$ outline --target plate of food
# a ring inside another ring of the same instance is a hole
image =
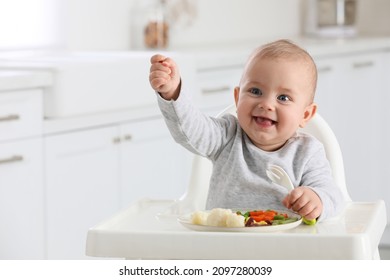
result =
[[[302,223],[302,217],[296,213],[286,210],[275,210],[271,209],[265,210],[237,210],[218,208],[207,211],[196,211],[187,215],[182,216],[178,218],[178,222],[182,224],[186,228],[197,231],[212,231],[235,232],[275,232],[290,229],[296,227]]]

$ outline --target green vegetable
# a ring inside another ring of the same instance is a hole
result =
[[[285,220],[286,218],[282,215],[275,215],[274,218],[274,220]]]
[[[246,220],[248,217],[249,219],[250,213],[250,211],[245,212],[244,215],[241,211],[237,211],[236,214],[239,215],[244,216]]]
[[[314,219],[309,220],[304,217],[302,218],[304,219],[302,219],[305,224],[308,225],[315,225],[317,221],[318,220]]]
[[[289,223],[295,222],[299,219],[297,218],[286,218],[288,219],[280,220],[275,220],[271,223],[274,225],[288,224]]]

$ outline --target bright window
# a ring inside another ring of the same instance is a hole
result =
[[[60,0],[0,0],[0,50],[24,49],[33,48],[47,47],[59,44],[60,39],[59,24],[59,7]]]

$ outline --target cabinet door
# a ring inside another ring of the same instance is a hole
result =
[[[46,137],[45,142],[46,163],[47,225],[48,259],[80,259],[85,258],[85,243],[88,229],[111,215],[119,209],[117,172],[118,164],[117,146],[113,144],[113,139],[117,134],[117,127],[102,128]]]
[[[383,121],[381,108],[384,108],[382,101],[383,95],[383,81],[381,77],[383,69],[380,54],[367,54],[316,61],[319,71],[319,78],[316,99],[319,105],[319,111],[329,123],[338,138],[343,154],[348,188],[352,199],[360,201],[368,201],[383,198],[383,187],[384,181],[383,174],[383,162],[384,158],[382,153],[383,141],[383,131],[382,126],[387,124]]]
[[[192,154],[174,142],[163,120],[161,119],[150,120],[126,124],[121,126],[121,152],[120,156],[121,166],[120,172],[121,184],[121,206],[126,207],[135,200],[146,197],[159,199],[164,198],[176,199],[183,195],[189,183],[189,175],[191,166]]]
[[[230,105],[234,103],[234,88],[239,85],[242,73],[242,67],[238,66],[234,67],[232,66],[225,69],[218,68],[216,69],[205,69],[199,70],[198,76],[199,84],[199,92],[194,97],[194,101],[199,108],[206,112],[217,112],[221,111]]]
[[[0,144],[0,259],[45,259],[44,236],[44,193],[42,163],[42,139],[31,139],[29,140]]]

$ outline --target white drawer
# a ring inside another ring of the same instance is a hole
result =
[[[30,89],[32,90],[27,90],[8,92],[0,92],[0,141],[40,135],[42,134],[43,117],[42,100],[42,90],[36,89]]]
[[[199,96],[195,96],[195,101],[202,109],[219,108],[224,108],[233,103],[234,103],[234,88],[239,85],[240,80],[242,72],[242,69],[238,67],[237,68],[233,68],[205,70],[198,72],[198,78],[200,89]]]

